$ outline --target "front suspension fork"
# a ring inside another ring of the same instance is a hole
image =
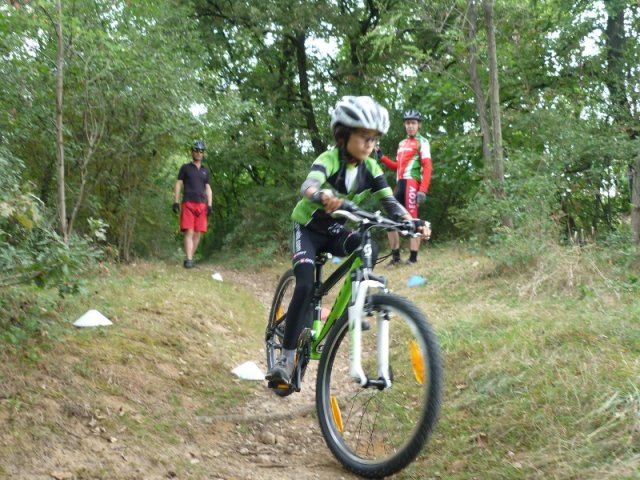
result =
[[[377,345],[378,379],[369,379],[362,368],[362,323],[365,303],[369,290],[374,288],[386,290],[385,284],[377,280],[365,279],[353,284],[358,285],[354,300],[348,308],[349,322],[349,328],[351,337],[350,348],[350,375],[363,387],[374,386],[380,389],[391,387],[391,381],[389,371],[389,320],[378,314],[377,323]]]

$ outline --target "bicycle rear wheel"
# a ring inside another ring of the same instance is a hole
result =
[[[282,352],[285,326],[287,317],[287,312],[295,286],[295,276],[293,270],[290,269],[282,275],[276,288],[271,308],[268,319],[268,324],[265,333],[265,337],[266,357],[268,369],[271,369]],[[273,391],[280,396],[288,396],[295,390],[290,386],[286,388],[274,388]]]
[[[442,385],[442,364],[440,351],[436,336],[423,314],[412,304],[403,298],[389,294],[372,295],[366,308],[372,312],[369,330],[362,331],[362,366],[369,379],[378,379],[378,360],[377,355],[378,321],[389,323],[389,364],[392,385],[388,388],[362,387],[350,376],[348,321],[346,313],[338,322],[329,335],[318,367],[316,397],[316,406],[322,433],[330,450],[347,469],[364,477],[379,478],[393,474],[406,467],[421,451],[436,423],[440,405]]]

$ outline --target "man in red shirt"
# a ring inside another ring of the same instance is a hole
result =
[[[418,206],[425,201],[431,179],[432,165],[429,141],[418,133],[422,123],[422,116],[417,110],[410,110],[405,112],[403,117],[407,138],[400,142],[397,152],[396,161],[382,154],[378,146],[376,153],[377,158],[389,168],[397,171],[397,184],[394,193],[397,200],[405,206],[413,218],[418,218]],[[398,232],[390,232],[388,236],[392,255],[391,265],[398,265],[400,261],[400,240]],[[420,236],[410,239],[410,252],[409,263],[416,263],[421,239]]]
[[[193,142],[192,149],[192,162],[184,164],[180,168],[175,188],[173,210],[176,214],[181,210],[180,228],[184,233],[184,249],[186,257],[184,264],[184,268],[194,268],[193,256],[197,249],[201,234],[207,231],[207,220],[212,211],[212,192],[209,182],[209,170],[202,165],[205,148],[204,141],[198,140]],[[181,209],[179,204],[182,186],[184,191]]]

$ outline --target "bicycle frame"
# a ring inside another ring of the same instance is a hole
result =
[[[368,478],[383,478],[398,472],[414,460],[424,446],[436,422],[441,399],[442,381],[441,355],[436,336],[423,313],[407,299],[389,292],[385,278],[373,274],[373,245],[371,237],[374,228],[410,235],[427,234],[420,223],[411,219],[394,220],[362,210],[344,199],[343,208],[332,213],[347,218],[358,224],[359,237],[351,238],[353,244],[360,240],[357,250],[350,255],[323,281],[322,270],[330,255],[321,253],[315,257],[315,274],[311,297],[304,306],[304,312],[295,311],[290,319],[286,299],[290,308],[297,287],[307,289],[309,284],[297,286],[296,272],[289,270],[281,276],[272,303],[265,335],[267,365],[276,373],[267,376],[270,388],[281,398],[301,390],[302,382],[309,360],[319,360],[316,382],[316,410],[321,431],[329,449],[348,470]],[[282,361],[275,356],[284,353],[284,336],[290,321],[300,321],[300,313],[305,323],[297,339],[294,369],[291,375],[277,373]],[[322,321],[322,300],[330,292],[336,295],[326,319]]]
[[[361,364],[361,352],[362,315],[368,292],[372,289],[380,289],[386,292],[386,279],[371,274],[373,266],[371,239],[369,229],[360,227],[363,235],[362,248],[351,254],[344,263],[323,282],[321,278],[324,259],[316,263],[316,277],[313,298],[314,312],[310,343],[310,359],[320,360],[324,340],[337,321],[348,308],[350,339],[350,375],[359,382],[361,386],[376,386],[380,388],[388,388],[391,384],[389,372],[388,320],[378,319],[378,342],[377,347],[379,380],[370,380],[365,374]],[[321,300],[338,282],[343,276],[347,276],[323,325],[321,319]]]

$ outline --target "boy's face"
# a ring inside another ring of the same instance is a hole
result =
[[[379,132],[375,130],[363,129],[356,129],[350,136],[347,145],[347,150],[353,158],[362,161],[370,156],[376,144],[379,140],[380,136]]]

